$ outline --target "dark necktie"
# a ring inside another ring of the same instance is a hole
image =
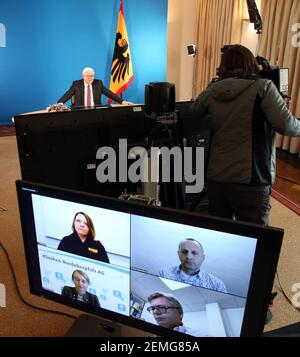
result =
[[[90,107],[91,107],[91,89],[89,84],[87,87],[87,106]]]

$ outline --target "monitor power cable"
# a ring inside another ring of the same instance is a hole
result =
[[[73,319],[77,319],[77,317],[75,316],[64,312],[56,311],[44,308],[39,307],[27,302],[23,297],[20,291],[17,281],[15,272],[8,253],[6,249],[0,241],[0,246],[3,251],[5,254],[10,268],[12,272],[14,283],[16,287],[17,293],[21,301],[26,305],[32,308],[42,311],[56,314],[66,316]]]
[[[283,288],[279,277],[278,271],[276,269],[276,275],[279,287],[280,292],[282,293],[284,297],[293,308],[299,312],[300,312],[300,307],[295,306],[292,301],[287,294]]]

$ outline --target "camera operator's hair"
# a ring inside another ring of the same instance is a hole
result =
[[[256,75],[259,71],[259,66],[254,56],[251,51],[247,48],[241,45],[235,44],[237,45],[233,45],[225,46],[226,47],[222,55],[221,60],[220,66],[217,70],[217,75],[222,78],[237,75],[243,75],[247,76]]]

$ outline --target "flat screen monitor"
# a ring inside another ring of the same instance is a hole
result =
[[[52,185],[116,197],[118,197],[123,193],[133,194],[140,193],[156,197],[154,190],[150,191],[144,185],[140,182],[120,182],[118,172],[120,165],[118,150],[119,139],[127,139],[127,151],[134,147],[141,147],[148,150],[150,146],[162,147],[183,146],[193,147],[193,172],[196,172],[196,150],[197,146],[205,147],[205,168],[209,152],[210,132],[210,124],[208,120],[200,120],[191,110],[191,102],[185,102],[176,102],[175,107],[177,114],[178,122],[175,126],[168,123],[160,124],[151,117],[145,116],[143,105],[108,108],[97,108],[86,110],[74,110],[70,111],[19,115],[15,117],[16,134],[22,179]],[[108,146],[116,150],[116,182],[109,182],[101,183],[97,180],[96,171],[101,161],[96,158],[97,149]],[[182,193],[181,184],[176,182],[175,186],[165,184],[160,187],[160,200],[164,206],[178,207],[182,206]],[[184,199],[187,206],[195,199],[187,195]],[[128,158],[127,168],[136,160]]]
[[[260,336],[263,330],[284,231],[279,229],[215,218],[193,213],[152,206],[76,191],[23,181],[16,181],[17,191],[31,293],[86,312],[163,336],[229,337],[242,336]]]
[[[120,138],[127,139],[128,148],[145,145],[145,139],[150,131],[150,119],[145,117],[143,106],[122,106],[111,108],[99,108],[84,110],[75,110],[63,112],[55,112],[15,116],[16,135],[22,179],[69,188],[109,195],[118,197],[125,189],[130,193],[134,193],[130,183],[98,183],[96,176],[96,168],[99,163],[96,159],[97,149],[107,146],[114,148],[117,153]]]
[[[77,106],[72,106],[71,109],[72,111],[76,110],[80,110],[85,109],[83,110],[88,110],[107,108],[110,106],[106,105],[102,105],[98,104],[100,105],[88,106],[83,105]]]

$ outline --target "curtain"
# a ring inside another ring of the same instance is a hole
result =
[[[245,0],[198,0],[197,23],[197,41],[198,55],[196,58],[196,79],[195,81],[196,93],[201,92],[216,75],[216,70],[219,65],[221,56],[221,48],[225,45],[239,43],[241,42],[243,20],[243,13],[246,2]]]
[[[300,22],[300,0],[261,0],[261,13],[263,24],[263,29],[259,47],[259,55],[269,60],[271,64],[275,64],[283,68],[289,68],[289,95],[291,99],[289,103],[289,108],[296,117],[300,117],[300,51],[299,47],[295,46],[295,38],[296,32],[293,31],[293,25]],[[300,138],[281,137],[278,133],[277,138],[277,146],[294,153],[300,153]]]

